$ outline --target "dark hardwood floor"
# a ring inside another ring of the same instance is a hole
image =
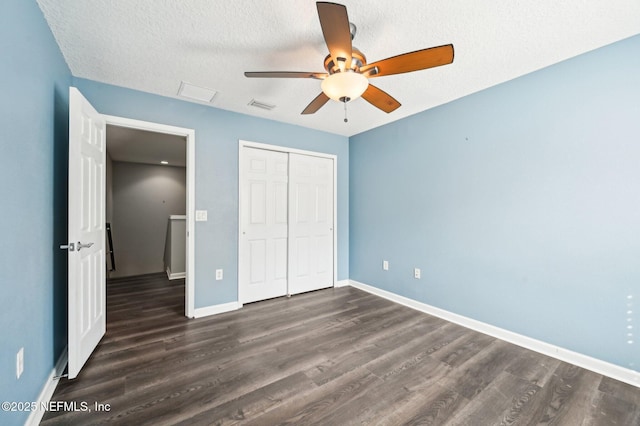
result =
[[[397,425],[411,424],[440,425],[640,425],[640,389],[413,310],[350,287],[320,291],[246,305],[238,311],[192,320],[184,318],[184,282],[167,280],[164,273],[109,281],[108,288],[108,322],[106,335],[76,380],[62,379],[51,401],[85,402],[91,411],[46,412],[42,425],[84,425],[104,423],[131,425],[288,424],[348,425],[353,424]],[[95,403],[102,404],[110,410],[95,411]]]

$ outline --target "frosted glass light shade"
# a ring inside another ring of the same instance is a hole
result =
[[[321,84],[322,91],[330,98],[337,101],[344,97],[347,97],[353,100],[359,97],[364,93],[368,86],[368,79],[361,74],[354,72],[348,71],[346,72],[338,72],[331,75],[324,79]]]

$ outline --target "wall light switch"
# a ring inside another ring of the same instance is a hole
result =
[[[195,213],[195,220],[198,221],[207,221],[207,210],[196,210]]]
[[[387,260],[383,260],[383,270],[388,271],[389,269],[389,262]]]

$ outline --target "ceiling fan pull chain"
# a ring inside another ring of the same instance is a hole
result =
[[[347,113],[347,103],[346,101],[342,102],[344,103],[344,111],[345,115],[344,122],[346,123],[348,122]]]

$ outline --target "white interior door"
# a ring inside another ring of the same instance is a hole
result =
[[[333,230],[334,224],[334,164],[333,159],[292,153],[289,156],[289,186],[290,190],[289,203],[289,274],[288,282],[289,294],[296,294],[333,286],[334,234]]]
[[[105,234],[105,166],[106,154],[105,121],[77,89],[72,87],[70,91],[69,163],[68,241],[70,246],[68,256],[68,374],[70,379],[75,378],[106,331]]]
[[[240,303],[246,303],[281,296],[287,294],[287,248],[288,220],[287,215],[288,193],[288,154],[274,151],[244,147],[241,151],[241,162],[240,179],[241,183],[240,230],[240,258],[239,281]]]

